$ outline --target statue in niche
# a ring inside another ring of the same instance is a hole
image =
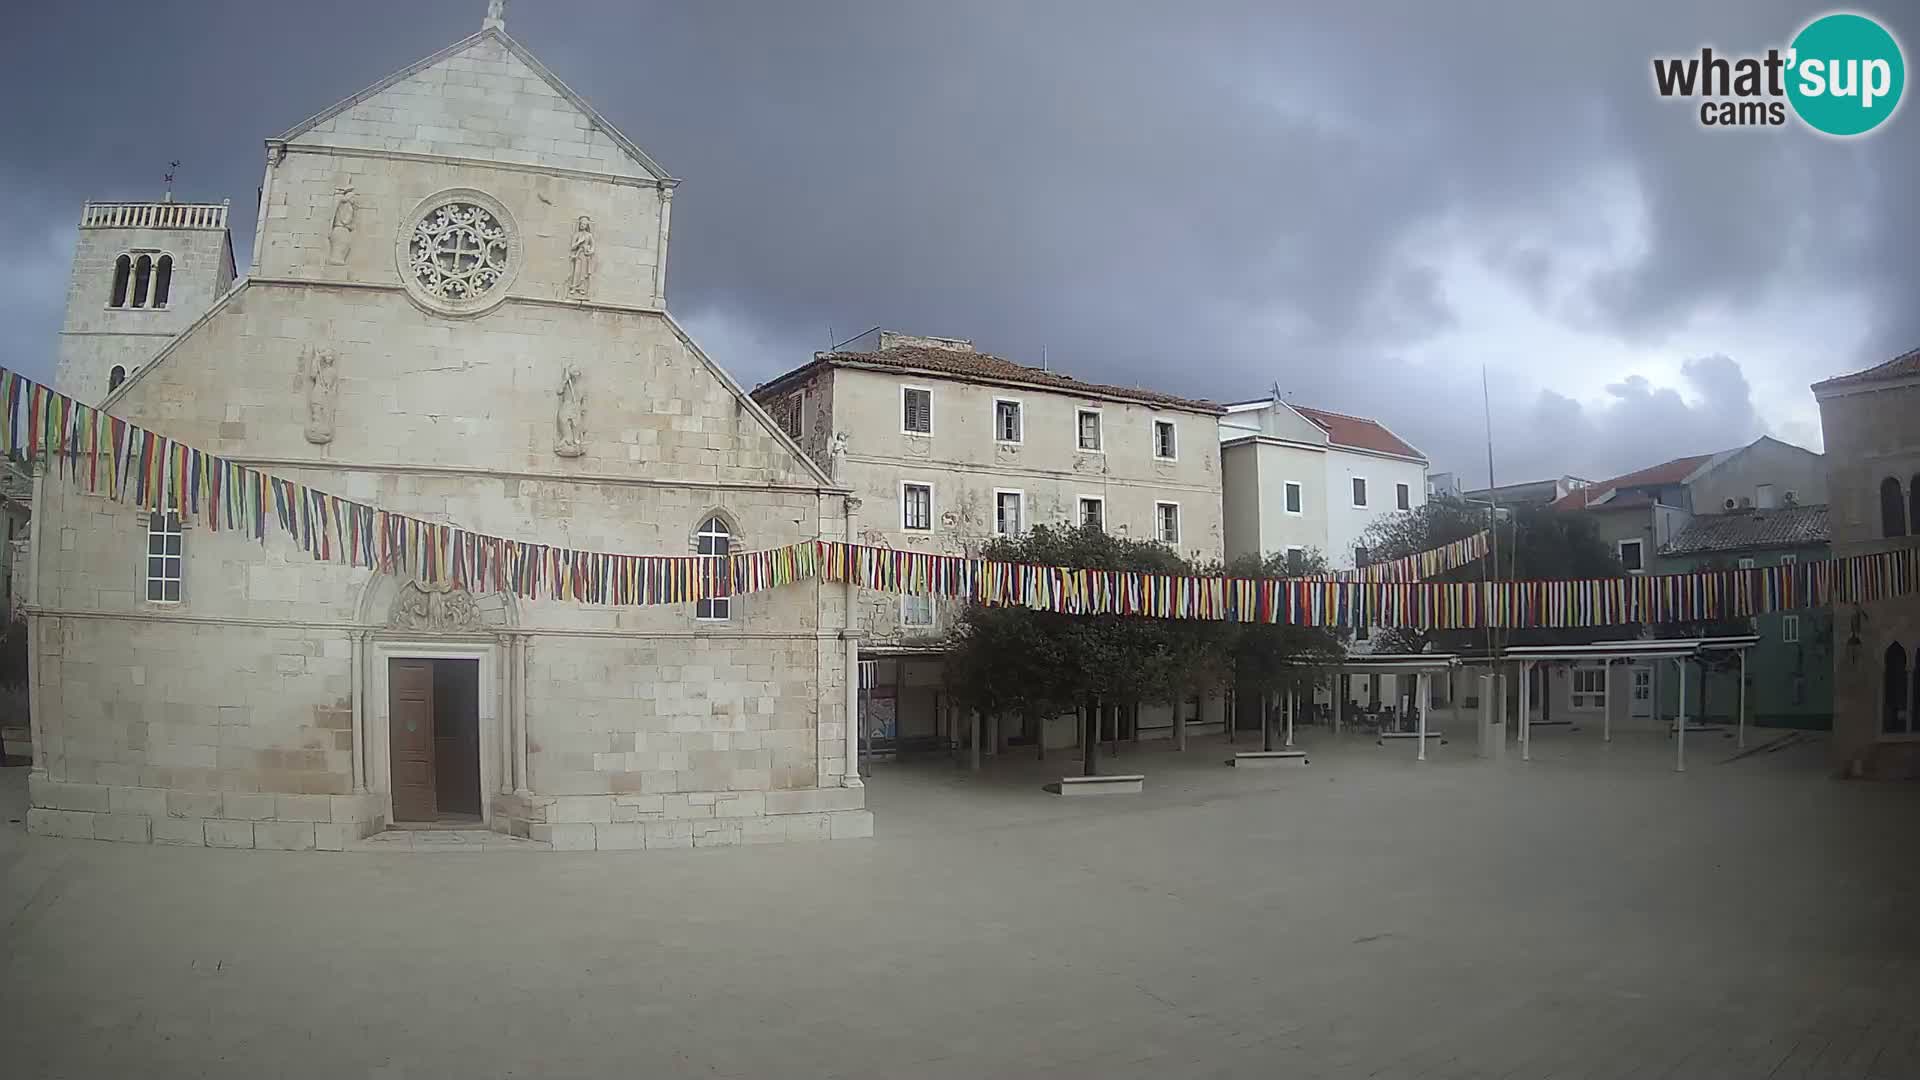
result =
[[[582,214],[577,220],[576,230],[570,244],[570,274],[567,285],[567,293],[571,298],[584,300],[590,296],[595,256],[595,245],[591,217]]]
[[[556,432],[555,453],[564,457],[578,457],[584,453],[584,428],[585,394],[580,370],[570,364],[565,370],[562,383],[557,393]]]
[[[337,355],[331,349],[308,347],[303,353],[301,363],[301,381],[306,397],[305,438],[313,444],[326,444],[333,439],[335,427],[338,381]]]
[[[392,629],[441,632],[471,632],[485,629],[479,606],[471,593],[448,582],[426,583],[410,580],[402,583],[389,610],[388,625]]]
[[[354,200],[355,189],[349,184],[335,189],[336,202],[329,234],[328,247],[328,263],[334,265],[344,265],[350,253],[357,207]]]
[[[841,431],[834,434],[829,452],[829,477],[836,481],[845,479],[849,437],[847,432]]]

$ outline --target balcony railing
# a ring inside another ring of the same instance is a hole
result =
[[[223,230],[227,228],[229,203],[224,201],[218,204],[200,204],[165,202],[88,202],[83,209],[82,228],[136,228],[202,230]]]

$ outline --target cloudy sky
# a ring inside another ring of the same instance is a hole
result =
[[[1693,107],[1653,95],[1650,57],[1782,45],[1824,5],[1762,0],[1568,3],[1164,0],[806,0],[516,0],[508,29],[683,182],[676,199],[669,302],[713,355],[751,385],[873,325],[972,339],[983,349],[1083,376],[1233,401],[1280,390],[1298,403],[1377,416],[1447,468],[1485,478],[1480,371],[1487,369],[1501,482],[1572,473],[1599,478],[1677,455],[1737,446],[1764,432],[1818,449],[1820,426],[1807,384],[1920,346],[1920,116],[1910,102],[1872,137],[1841,143],[1799,127],[1703,130]],[[81,201],[155,197],[174,158],[181,199],[233,199],[236,220],[252,222],[265,138],[478,27],[484,0],[152,0],[12,5],[0,44],[0,251],[0,363],[50,376]],[[1883,0],[1875,13],[1916,56],[1920,10]],[[251,233],[234,237],[244,266]]]

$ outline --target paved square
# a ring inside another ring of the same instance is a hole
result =
[[[1685,775],[1671,773],[1670,743],[1650,736],[1601,745],[1595,732],[1541,731],[1534,763],[1475,761],[1464,737],[1418,766],[1412,747],[1306,736],[1307,769],[1228,770],[1223,742],[1130,750],[1119,764],[1150,776],[1146,795],[1063,801],[1038,789],[1073,761],[1002,758],[979,778],[942,763],[880,766],[871,783],[879,834],[873,841],[624,855],[498,852],[297,854],[143,847],[26,837],[16,820],[0,831],[0,1050],[9,1076],[429,1077],[742,1076],[1912,1077],[1920,1074],[1920,789],[1829,780],[1816,742],[1728,763],[1730,740],[1696,735]],[[24,773],[2,776],[6,820],[23,816]]]

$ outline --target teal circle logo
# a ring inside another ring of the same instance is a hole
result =
[[[1836,13],[1817,18],[1800,31],[1790,45],[1787,94],[1794,110],[1805,123],[1823,133],[1843,137],[1863,134],[1879,126],[1895,112],[1904,88],[1904,59],[1899,44],[1889,32],[1872,19],[1853,13]]]

